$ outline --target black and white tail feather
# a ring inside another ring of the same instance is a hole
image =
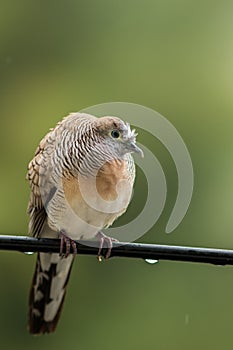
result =
[[[54,253],[38,253],[36,265],[29,296],[29,311],[28,324],[29,332],[33,334],[50,333],[55,331],[63,305],[66,293],[66,289],[70,274],[74,258],[74,255],[69,255],[66,259]],[[44,225],[46,234],[50,229]],[[44,236],[42,232],[40,236]],[[51,231],[50,236],[51,238]]]

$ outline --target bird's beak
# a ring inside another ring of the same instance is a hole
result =
[[[135,143],[136,142],[130,142],[128,146],[128,148],[131,152],[138,153],[143,159],[144,155],[144,154],[141,148],[138,147]]]

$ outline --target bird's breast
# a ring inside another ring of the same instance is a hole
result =
[[[132,178],[129,176],[126,162],[122,160],[115,160],[106,163],[92,176],[82,176],[79,174],[76,176],[68,177],[64,177],[62,182],[63,186],[64,196],[66,203],[66,213],[63,220],[68,221],[66,224],[72,226],[72,231],[76,229],[77,233],[78,227],[82,226],[82,232],[86,230],[95,233],[104,227],[111,225],[115,219],[123,213],[127,208],[131,197],[133,184]],[[84,238],[91,238],[85,236],[84,234]],[[77,224],[73,223],[77,220]],[[93,230],[89,228],[93,226]],[[72,236],[72,232],[68,232]]]

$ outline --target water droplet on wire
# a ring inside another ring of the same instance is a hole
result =
[[[159,260],[151,259],[145,259],[145,263],[146,262],[150,264],[155,264],[159,262]]]

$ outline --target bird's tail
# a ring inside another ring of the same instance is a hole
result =
[[[51,253],[38,253],[36,267],[32,282],[29,299],[29,330],[31,334],[49,333],[54,331],[58,322],[65,296],[66,292],[66,288],[69,278],[74,258],[74,256],[70,255],[66,258],[59,257],[59,254]]]

